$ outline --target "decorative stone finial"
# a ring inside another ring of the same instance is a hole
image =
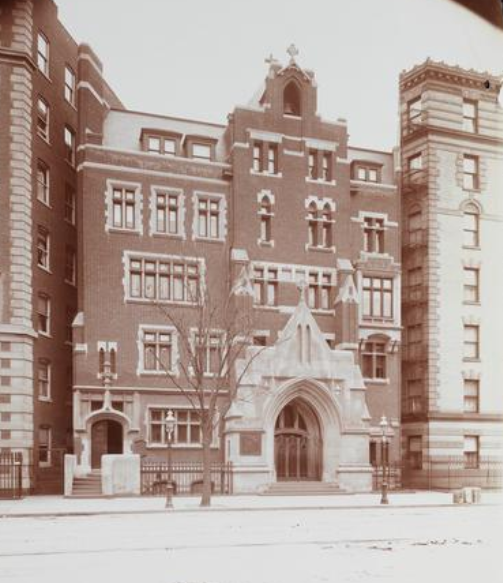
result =
[[[299,52],[296,46],[292,43],[287,49],[287,52],[290,56],[290,64],[294,64],[295,62],[295,58],[299,53]]]
[[[271,52],[270,55],[264,59],[264,61],[265,63],[270,65],[277,61],[276,60]]]

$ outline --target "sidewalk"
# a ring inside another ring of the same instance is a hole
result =
[[[440,492],[420,491],[418,492],[390,492],[389,497],[389,506],[380,505],[380,494],[375,492],[363,494],[338,494],[327,496],[265,496],[253,495],[213,496],[211,508],[199,508],[200,497],[173,497],[174,511],[202,512],[223,511],[251,511],[305,509],[334,509],[345,510],[368,508],[379,508],[385,510],[389,508],[455,506],[452,493]],[[65,498],[61,496],[31,496],[18,500],[0,500],[0,519],[6,517],[53,516],[70,516],[112,514],[134,514],[166,512],[164,497],[82,498]],[[488,492],[482,492],[481,505],[503,505],[503,492]]]

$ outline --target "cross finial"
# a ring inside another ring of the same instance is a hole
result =
[[[300,303],[306,303],[306,292],[308,285],[307,280],[303,277],[297,281],[297,288],[299,289],[300,293]]]
[[[264,61],[265,63],[270,65],[275,62],[275,58],[274,58],[272,53],[270,53],[270,55],[264,59]]]
[[[290,56],[290,64],[296,63],[295,62],[295,58],[299,53],[299,52],[296,46],[292,43],[287,49],[287,52]]]

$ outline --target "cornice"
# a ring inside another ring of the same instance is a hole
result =
[[[436,134],[445,136],[459,140],[468,140],[481,143],[488,144],[495,146],[503,146],[503,139],[478,133],[466,132],[462,130],[458,130],[441,126],[422,123],[417,125],[417,129],[411,133],[402,136],[402,144],[406,144],[426,135],[432,134]]]
[[[29,70],[34,71],[36,70],[36,66],[31,56],[27,53],[22,52],[3,47],[0,47],[0,62],[5,63],[16,65],[21,65],[27,67]]]

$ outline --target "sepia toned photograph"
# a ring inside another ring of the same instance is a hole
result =
[[[503,290],[503,3],[498,0],[254,0],[0,0],[0,583],[148,582],[153,583],[400,583],[493,581],[502,578],[503,518]]]

